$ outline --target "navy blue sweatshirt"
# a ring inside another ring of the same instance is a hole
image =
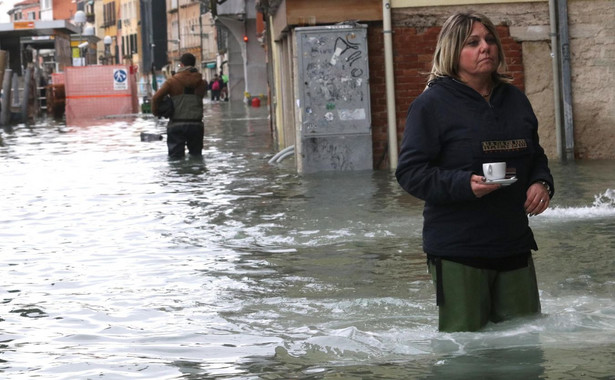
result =
[[[396,175],[399,184],[410,194],[425,201],[423,236],[423,248],[428,255],[442,257],[498,258],[525,254],[537,248],[524,207],[528,186],[542,179],[550,184],[552,197],[554,187],[546,156],[538,141],[537,120],[527,97],[517,87],[502,83],[495,87],[488,103],[477,91],[454,79],[446,77],[434,81],[411,105],[408,112]],[[477,198],[471,190],[470,179],[472,174],[482,175],[482,163],[505,161],[508,169],[514,170],[518,181],[509,186],[503,187],[481,198]]]

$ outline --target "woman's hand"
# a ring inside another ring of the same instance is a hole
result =
[[[502,186],[499,184],[489,184],[485,182],[485,177],[473,174],[471,177],[471,188],[476,197],[480,198],[500,188]]]
[[[526,201],[524,205],[526,212],[531,216],[539,215],[546,210],[549,204],[550,200],[549,193],[545,187],[540,182],[533,183],[528,189]]]

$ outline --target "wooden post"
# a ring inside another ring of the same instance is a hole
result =
[[[30,101],[30,97],[32,82],[32,67],[27,67],[25,72],[24,83],[24,87],[22,100],[20,105],[21,121],[27,124],[28,120],[28,109]]]
[[[3,50],[0,50],[0,88],[2,88],[6,66],[8,56],[7,51]]]
[[[9,125],[10,112],[11,106],[11,87],[12,69],[6,69],[4,73],[3,82],[1,103],[0,118],[0,125],[5,126]]]
[[[19,77],[17,73],[13,73],[11,83],[13,89],[11,107],[15,107],[19,106],[20,102],[19,85]]]
[[[41,93],[40,83],[41,79],[41,70],[38,66],[34,67],[33,79],[33,83],[32,87],[34,92],[33,97],[33,103],[32,105],[35,116],[39,116],[42,110]]]

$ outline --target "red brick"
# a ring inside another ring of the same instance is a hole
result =
[[[433,54],[440,28],[434,27],[423,30],[419,33],[415,28],[405,27],[400,27],[394,29],[393,38],[393,49],[394,59],[393,66],[395,82],[395,98],[396,106],[395,115],[398,140],[402,138],[407,110],[412,101],[422,93],[425,87],[427,78],[425,74],[430,71]],[[382,27],[368,28],[368,34],[370,69],[370,84],[374,165],[381,164],[382,168],[387,168],[388,162],[381,160],[388,142],[388,118],[386,100],[386,90],[384,82],[384,53],[382,33]],[[503,24],[496,28],[501,39],[509,68],[509,74],[513,75],[513,84],[523,90],[524,77],[521,44],[515,41],[510,37],[509,28]]]

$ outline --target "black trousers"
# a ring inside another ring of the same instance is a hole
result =
[[[185,156],[185,147],[187,146],[190,155],[197,156],[201,156],[203,147],[204,127],[203,123],[199,122],[192,122],[180,123],[172,122],[170,126],[167,127],[167,139],[168,155],[173,158],[180,158]]]

